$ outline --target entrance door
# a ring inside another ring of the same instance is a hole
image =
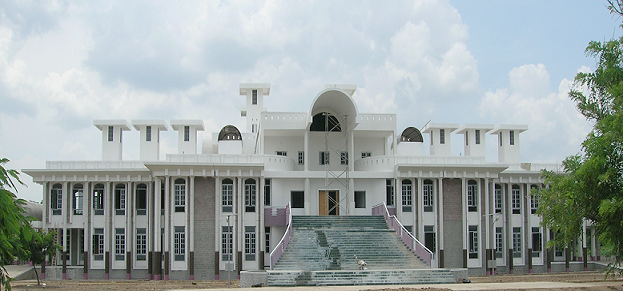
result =
[[[339,195],[337,190],[319,190],[319,215],[339,215],[339,205],[338,198],[339,200]]]

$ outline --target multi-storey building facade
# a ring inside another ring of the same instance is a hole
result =
[[[429,123],[420,130],[414,127],[398,130],[395,114],[360,114],[352,98],[357,88],[352,85],[329,85],[315,97],[308,112],[268,112],[262,102],[270,92],[269,84],[240,84],[240,95],[246,96],[246,107],[240,114],[247,119],[245,132],[227,124],[197,151],[197,132],[205,130],[202,120],[137,120],[95,120],[94,124],[102,133],[102,161],[49,161],[44,168],[23,171],[43,186],[44,208],[42,227],[56,230],[65,253],[47,268],[48,277],[66,278],[209,279],[235,275],[241,270],[258,270],[270,268],[270,253],[286,231],[285,206],[290,204],[293,215],[370,215],[373,206],[384,203],[409,231],[433,252],[432,267],[469,268],[471,274],[485,274],[494,263],[501,272],[544,272],[552,267],[552,262],[598,254],[592,232],[580,240],[575,255],[559,250],[547,253],[544,246],[552,233],[540,226],[540,219],[535,213],[539,201],[531,193],[543,185],[541,169],[558,170],[558,165],[520,163],[520,134],[528,129],[526,125],[508,125]],[[159,161],[160,134],[171,129],[178,132],[178,152]],[[140,139],[140,161],[122,161],[123,135],[132,134]],[[498,161],[486,162],[486,134],[497,136]],[[464,156],[451,156],[451,134],[463,135]],[[427,134],[431,154],[423,155],[423,134]]]

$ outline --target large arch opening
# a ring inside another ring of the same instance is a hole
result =
[[[341,126],[339,120],[333,115],[327,112],[321,112],[313,116],[312,123],[310,127],[310,131],[323,132],[341,132]]]

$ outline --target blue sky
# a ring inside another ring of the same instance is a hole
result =
[[[0,5],[0,156],[11,158],[10,169],[44,168],[47,160],[97,160],[101,158],[101,134],[92,124],[92,119],[203,119],[207,130],[199,137],[207,139],[225,125],[232,124],[244,129],[244,121],[239,114],[244,101],[238,94],[238,83],[258,82],[271,84],[271,93],[264,103],[270,111],[306,112],[316,95],[328,83],[356,84],[359,88],[353,97],[361,113],[397,113],[399,131],[409,126],[422,127],[427,121],[449,123],[527,124],[530,129],[521,135],[521,162],[560,162],[566,156],[577,153],[590,125],[577,112],[567,93],[577,72],[591,70],[596,62],[583,54],[590,40],[604,41],[621,34],[621,20],[608,14],[605,1],[419,1],[180,1],[100,1],[49,2],[3,1]],[[132,131],[124,137],[123,159],[138,160],[138,132]],[[36,201],[41,200],[41,188],[24,175],[28,188],[20,188],[19,196]],[[161,154],[176,152],[175,132],[163,132]],[[497,157],[494,138],[489,136],[488,161],[495,162]],[[453,136],[453,154],[462,155],[461,140]]]

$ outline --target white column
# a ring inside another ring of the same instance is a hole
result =
[[[414,229],[414,234],[420,241],[424,242],[424,237],[423,214],[423,179],[420,177],[416,178],[417,184],[416,207],[413,208],[417,210],[416,214],[415,219],[413,226],[417,228],[417,233]]]
[[[195,192],[195,177],[190,175],[189,180],[189,189],[190,187],[189,196],[190,196],[189,201],[185,204],[187,204],[189,211],[189,220],[187,234],[189,245],[188,252],[194,252],[194,248],[195,232],[194,234],[195,206],[194,200]]]
[[[311,199],[313,195],[312,196],[310,185],[310,178],[305,178],[305,183],[304,188],[305,186],[304,195],[304,211],[305,215],[311,215]],[[316,210],[317,214],[318,214],[319,210]],[[307,154],[305,158],[307,159]],[[307,167],[307,162],[305,164]]]
[[[309,130],[306,130],[304,136],[304,171],[308,171],[309,169],[309,154],[310,156],[309,147]]]
[[[161,251],[161,217],[162,217],[160,208],[161,198],[162,179],[158,177],[155,178],[154,196],[154,200],[152,204],[153,205],[152,209],[153,213],[153,228],[151,232],[153,237],[153,245],[151,249],[155,252]]]

